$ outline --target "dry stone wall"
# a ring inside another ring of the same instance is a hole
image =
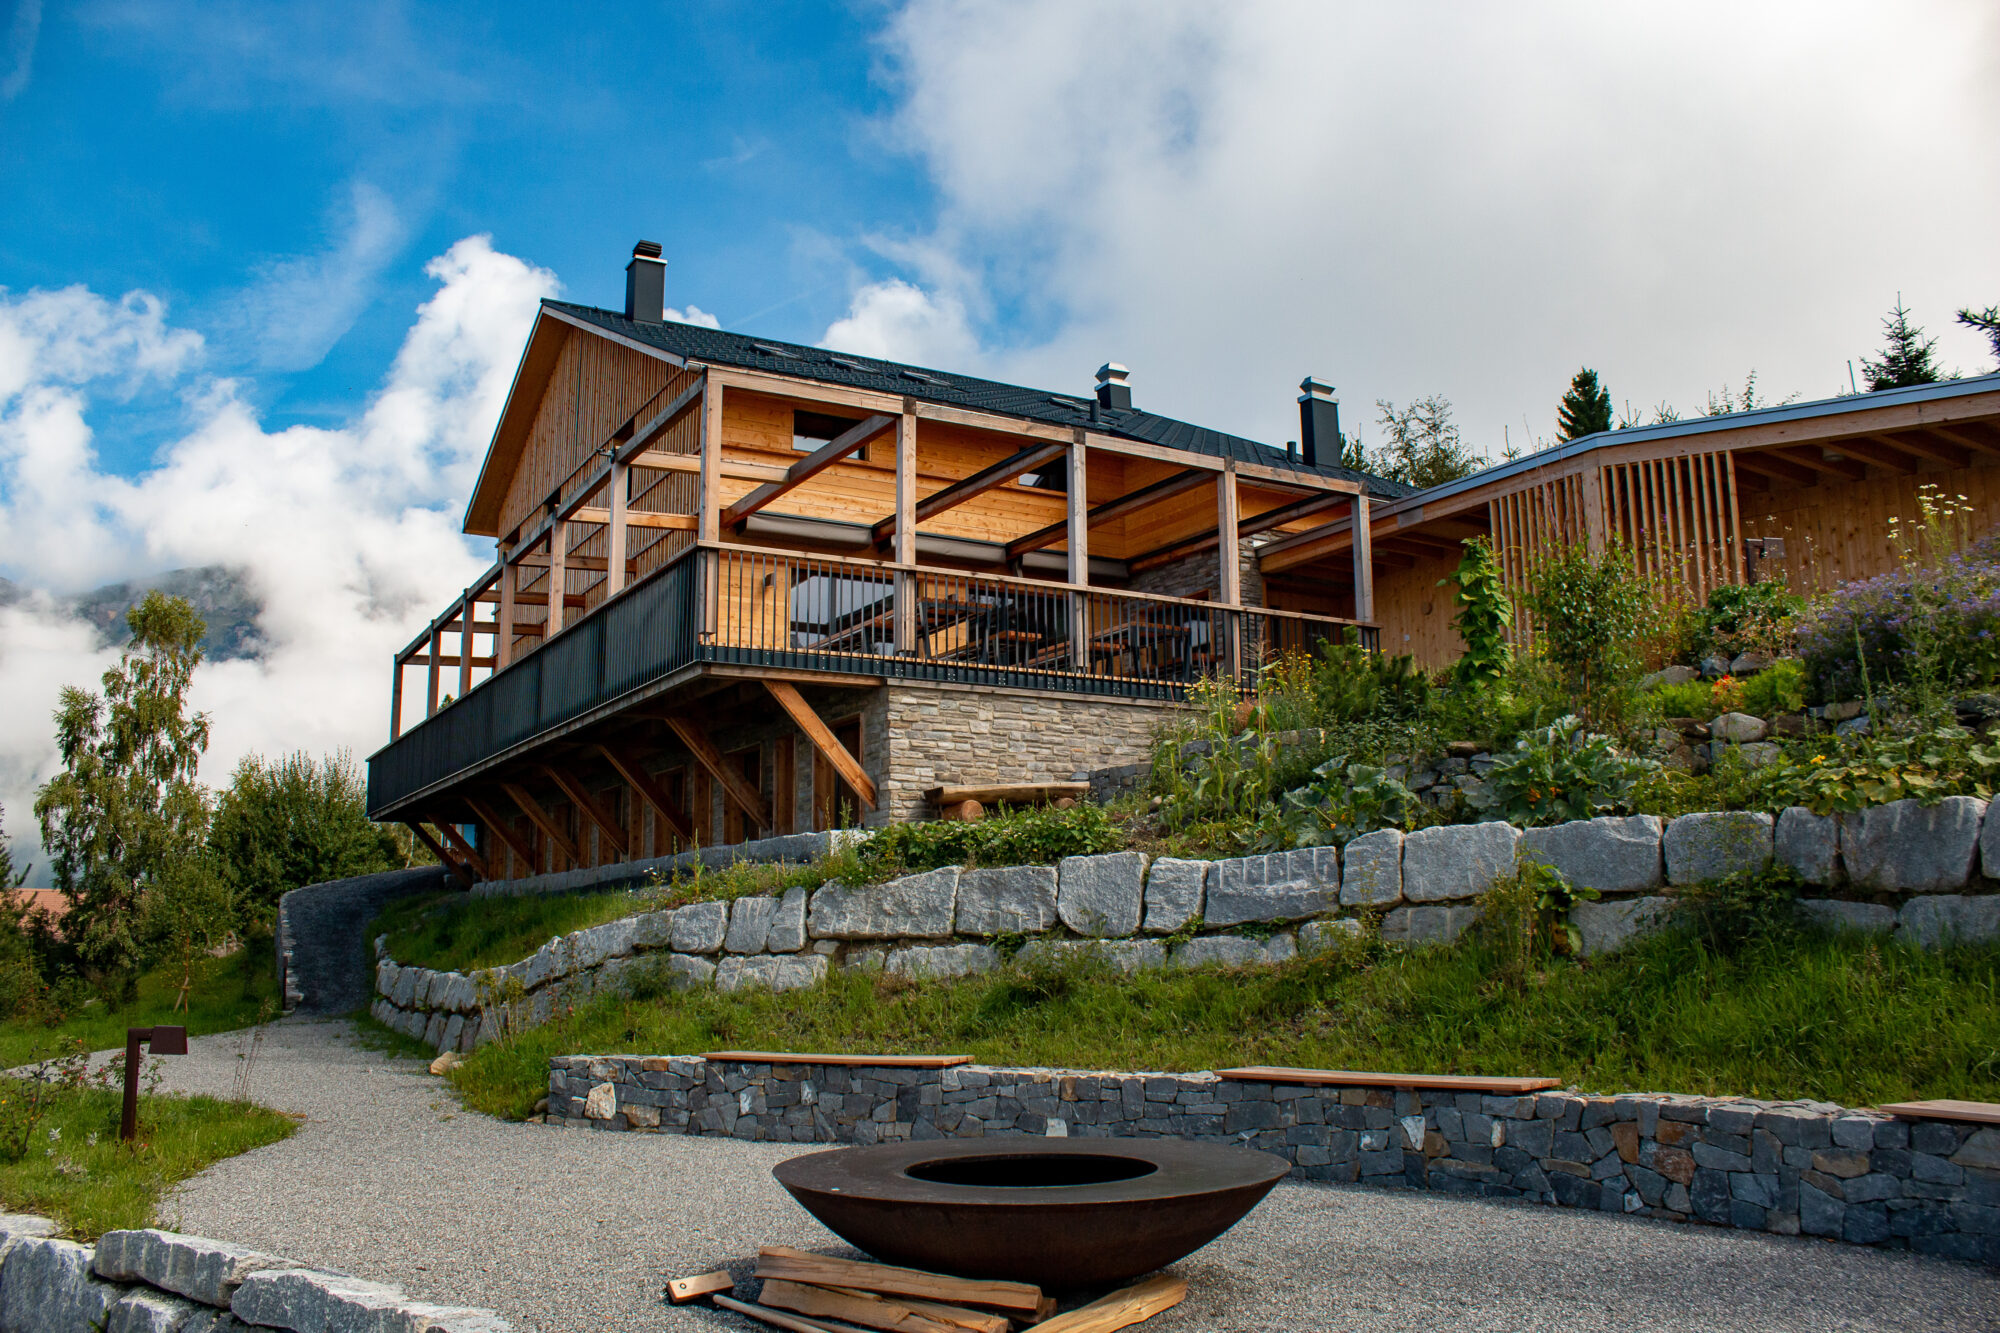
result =
[[[673,988],[800,990],[839,970],[943,978],[991,970],[1002,960],[995,937],[1028,936],[1028,959],[1091,950],[1119,969],[1270,962],[1322,950],[1375,924],[1384,940],[1410,945],[1449,942],[1479,918],[1481,896],[1523,857],[1534,858],[1603,896],[1572,913],[1586,953],[1604,953],[1667,920],[1671,889],[1781,862],[1817,888],[1800,902],[1803,913],[1827,925],[1885,934],[1925,947],[2000,940],[2000,822],[1974,797],[1953,797],[1930,807],[1908,800],[1833,818],[1794,807],[1777,816],[1737,812],[1599,818],[1524,832],[1498,822],[1366,833],[1345,845],[1214,861],[1150,858],[1135,851],[1066,859],[1057,866],[930,871],[867,887],[839,884],[648,913],[552,940],[528,959],[474,976],[402,966],[377,949],[375,1016],[435,1048],[468,1050],[508,1029],[531,1026],[647,968]]]
[[[1824,1103],[1552,1091],[1520,1097],[1393,1087],[1321,1087],[1225,1079],[1213,1073],[1119,1073],[968,1065],[942,1069],[755,1063],[701,1058],[577,1055],[550,1061],[550,1122],[597,1130],[699,1135],[761,1141],[854,1144],[971,1137],[1145,1137],[1248,1145],[1287,1158],[1298,1178],[1435,1190],[1835,1240],[2000,1264],[2000,1128],[1936,1121],[1910,1121]]]
[[[294,1333],[507,1333],[511,1326],[491,1311],[416,1302],[397,1287],[315,1270],[290,1260],[222,1242],[150,1229],[107,1232],[92,1246],[54,1238],[55,1225],[47,1219],[23,1215],[0,1216],[0,1333],[224,1333],[252,1329],[290,1330]]]

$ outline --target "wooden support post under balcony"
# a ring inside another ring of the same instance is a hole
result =
[[[416,838],[432,852],[443,866],[450,871],[463,883],[469,886],[475,882],[472,871],[457,858],[417,820],[409,820],[404,822]]]
[[[896,424],[894,561],[900,565],[915,564],[917,460],[916,418],[913,400],[906,399]],[[906,655],[914,651],[916,644],[916,589],[913,575],[905,570],[895,574],[893,619],[894,641],[897,655]]]
[[[553,817],[523,788],[516,784],[502,782],[501,787],[522,811],[568,859],[571,866],[583,869],[585,862],[578,847]]]
[[[646,769],[636,754],[626,750],[599,744],[597,750],[619,775],[653,810],[657,818],[666,824],[684,844],[693,845],[698,843],[694,828],[688,818],[671,806],[666,792]]]
[[[470,589],[461,604],[459,679],[456,698],[463,699],[471,688],[471,675],[474,653],[474,620],[477,604]]]
[[[510,822],[502,817],[492,806],[480,799],[468,796],[464,799],[485,828],[507,845],[522,864],[526,874],[536,873],[539,868],[533,846],[515,831]]]
[[[509,562],[506,550],[502,545],[499,575],[499,602],[495,649],[493,654],[496,672],[505,669],[512,660],[515,616],[515,597],[518,574],[515,566]]]
[[[439,660],[441,653],[442,628],[440,622],[434,621],[430,628],[427,644],[428,648],[426,717],[435,716],[439,700],[439,683],[440,679]]]
[[[1067,581],[1074,588],[1083,588],[1089,583],[1089,519],[1087,485],[1087,447],[1080,431],[1068,450],[1066,536],[1067,548]],[[1073,591],[1071,595],[1070,653],[1072,670],[1088,674],[1092,665],[1089,650],[1089,606],[1087,592]]]
[[[733,800],[757,829],[763,830],[771,827],[769,811],[759,791],[750,786],[743,774],[733,769],[698,724],[681,717],[668,716],[664,720],[703,768],[721,785],[728,799]],[[695,817],[700,818],[703,812],[697,811]]]
[[[488,879],[492,877],[484,860],[472,845],[467,842],[454,824],[434,819],[431,822],[450,844],[479,879]]]
[[[768,692],[806,736],[813,746],[828,762],[865,805],[872,809],[878,807],[877,788],[856,756],[852,755],[799,693],[793,684],[766,678],[763,683]]]
[[[1371,543],[1370,499],[1364,491],[1354,497],[1352,505],[1351,538],[1351,551],[1353,575],[1354,620],[1370,625],[1375,621],[1372,572],[1373,562]]]
[[[544,773],[598,829],[602,837],[610,842],[620,859],[625,859],[629,854],[630,847],[626,832],[610,814],[602,809],[583,784],[570,775],[550,765],[545,764],[540,766]]]
[[[393,741],[401,735],[400,721],[404,671],[405,667],[403,655],[399,654],[394,659],[389,737]]]

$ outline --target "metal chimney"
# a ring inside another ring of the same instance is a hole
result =
[[[1127,382],[1129,373],[1125,365],[1107,362],[1096,371],[1096,400],[1101,409],[1128,411],[1132,409],[1132,397],[1130,388]]]
[[[1301,394],[1299,398],[1302,460],[1305,467],[1318,467],[1320,448],[1324,447],[1337,461],[1342,448],[1337,397],[1332,386],[1307,376],[1300,384]]]
[[[662,246],[656,242],[641,240],[635,244],[627,270],[625,317],[638,322],[662,322],[664,313],[664,272],[667,263],[662,257]]]

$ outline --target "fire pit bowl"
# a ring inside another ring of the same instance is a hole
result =
[[[779,1183],[823,1224],[860,1249],[886,1263],[962,1276],[1022,1281],[1059,1291],[1112,1283],[1153,1271],[1209,1243],[1248,1213],[1290,1169],[1284,1158],[1246,1148],[1171,1140],[971,1139],[904,1143],[812,1153],[784,1161],[772,1170]]]

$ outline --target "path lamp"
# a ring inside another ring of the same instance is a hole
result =
[[[132,1140],[136,1135],[140,1067],[143,1059],[141,1046],[146,1043],[153,1055],[184,1055],[188,1052],[186,1027],[165,1025],[148,1028],[128,1028],[126,1040],[123,1105],[119,1137],[123,1140]]]

